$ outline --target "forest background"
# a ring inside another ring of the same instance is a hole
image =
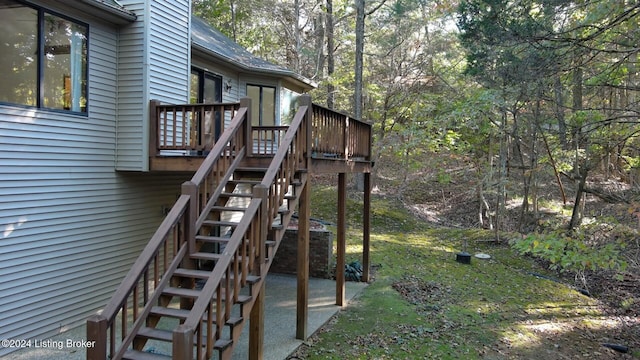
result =
[[[376,192],[401,200],[409,210],[437,226],[493,229],[494,241],[508,242],[518,253],[536,255],[552,269],[572,274],[587,289],[617,282],[615,288],[633,292],[640,279],[640,198],[639,97],[640,3],[627,0],[523,0],[517,1],[485,0],[193,0],[193,11],[256,55],[299,72],[319,85],[311,94],[314,102],[372,122],[374,129],[374,183]],[[626,295],[622,307],[638,309],[638,294]]]

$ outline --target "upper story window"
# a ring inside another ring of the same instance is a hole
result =
[[[252,126],[274,126],[276,119],[275,113],[276,107],[276,88],[272,87],[255,85],[247,85],[247,96],[252,99]]]
[[[0,53],[0,64],[3,74],[3,83],[0,89],[0,102],[85,113],[87,109],[87,48],[88,26],[57,15],[40,8],[36,8],[13,0],[0,0]]]

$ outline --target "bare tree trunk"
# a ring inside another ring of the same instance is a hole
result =
[[[301,47],[300,30],[300,0],[294,0],[295,21],[294,26],[295,46],[293,62],[294,61],[293,67],[296,72],[300,73],[300,51]]]
[[[578,187],[576,194],[575,202],[573,208],[572,216],[567,229],[572,230],[580,224],[582,217],[582,205],[581,203],[583,198],[585,185],[588,172],[588,168],[585,166],[581,171]]]
[[[561,80],[559,76],[556,76],[554,85],[555,101],[555,110],[558,123],[558,133],[560,144],[563,150],[567,148],[567,132],[565,119],[564,114],[564,105],[563,88]]]
[[[557,165],[553,156],[547,140],[543,132],[541,132],[542,138],[549,157],[550,163],[552,166],[556,180],[560,189],[563,203],[565,206],[567,202],[566,195],[563,184],[561,180]]]
[[[234,1],[230,0],[231,21],[233,41],[237,42],[237,32],[236,13],[236,5]]]
[[[333,109],[335,105],[335,88],[332,77],[335,71],[334,53],[335,49],[334,40],[334,30],[333,7],[333,0],[326,0],[326,23],[327,45],[327,73],[329,80],[327,83],[327,106],[329,109]]]
[[[506,197],[506,182],[507,160],[508,135],[506,131],[507,114],[503,110],[502,121],[500,132],[499,159],[498,182],[498,193],[496,197],[495,218],[495,237],[496,243],[500,241],[501,222],[504,214]]]
[[[356,34],[355,65],[355,74],[354,105],[354,115],[356,119],[362,119],[362,108],[363,102],[362,98],[363,88],[363,61],[364,43],[365,21],[365,5],[364,0],[355,0],[356,16],[356,25],[355,30]]]

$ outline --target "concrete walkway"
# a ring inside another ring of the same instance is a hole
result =
[[[296,277],[289,275],[269,274],[266,278],[264,360],[283,360],[302,344],[301,340],[295,339],[296,317]],[[309,336],[316,331],[341,309],[335,305],[336,283],[332,280],[310,278],[309,284],[308,331]],[[34,360],[49,359],[53,360],[62,359],[67,360],[84,359],[86,354],[85,349],[62,347],[62,349],[51,348],[45,349],[27,349],[12,353],[2,358],[9,360]],[[80,341],[86,338],[86,332],[85,325],[48,339],[56,343],[65,343],[69,340],[74,341]],[[234,352],[233,359],[248,359],[248,329],[247,323],[244,328],[242,336]],[[366,287],[366,283],[347,282],[346,298],[348,302]]]

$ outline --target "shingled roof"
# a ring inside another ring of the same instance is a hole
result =
[[[285,77],[297,83],[305,88],[310,89],[316,86],[312,81],[297,73],[285,67],[271,63],[252,54],[246,49],[230,39],[199,17],[192,16],[191,21],[191,28],[192,46],[249,73],[260,73]]]

